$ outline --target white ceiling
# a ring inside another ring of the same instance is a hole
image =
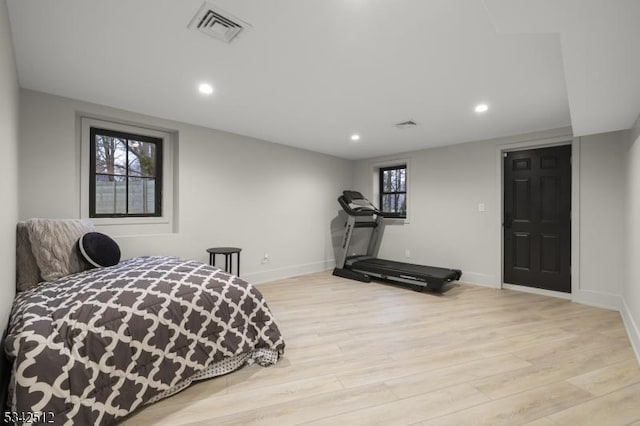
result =
[[[574,133],[583,134],[629,128],[640,110],[640,0],[341,0],[216,0],[212,2],[253,25],[229,46],[186,27],[203,0],[8,0],[19,78],[22,87],[241,134],[352,159],[368,157],[573,125]],[[196,90],[199,82],[209,81],[217,88],[213,96],[204,99]],[[418,128],[398,131],[392,124],[410,119],[419,122]],[[480,117],[472,111],[478,102],[488,102],[491,110]],[[353,132],[363,136],[358,144],[348,140]]]
[[[578,136],[631,128],[640,111],[640,0],[484,0],[499,34],[544,33],[556,33],[560,35],[573,133]]]

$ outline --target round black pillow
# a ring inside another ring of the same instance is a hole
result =
[[[104,234],[96,232],[85,233],[78,241],[78,249],[81,256],[86,262],[94,267],[106,267],[118,264],[120,260],[121,254],[118,244],[108,236]]]

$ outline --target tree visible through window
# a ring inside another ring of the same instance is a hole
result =
[[[136,217],[161,216],[162,154],[162,139],[91,127],[90,202],[90,218],[127,216]]]
[[[406,218],[407,184],[406,164],[397,166],[380,168],[379,172],[380,180],[379,186],[380,190],[380,207],[383,214],[387,217]]]

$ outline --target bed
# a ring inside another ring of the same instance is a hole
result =
[[[14,303],[4,347],[12,366],[9,394],[11,410],[18,413],[45,412],[44,417],[31,417],[43,423],[66,425],[107,425],[115,423],[137,409],[178,392],[195,381],[226,374],[250,363],[268,366],[276,363],[284,351],[285,343],[276,323],[261,293],[250,284],[217,268],[195,261],[153,256],[130,259],[111,267],[86,270],[41,283],[19,292]]]

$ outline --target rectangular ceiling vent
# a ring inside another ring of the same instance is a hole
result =
[[[399,129],[408,129],[417,126],[417,124],[416,122],[412,120],[407,120],[409,121],[406,121],[398,123],[395,124],[395,127]]]
[[[189,24],[189,28],[200,32],[227,43],[231,43],[242,31],[251,27],[251,25],[214,5],[205,1]]]

